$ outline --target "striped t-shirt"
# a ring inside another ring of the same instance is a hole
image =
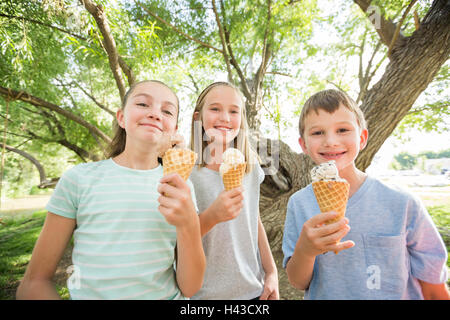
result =
[[[157,209],[159,205],[157,187],[163,174],[162,166],[149,170],[137,170],[123,167],[110,159],[102,161],[77,165],[65,173],[60,179],[46,208],[49,212],[69,218],[76,219],[76,228],[74,232],[74,247],[72,255],[73,272],[68,281],[69,291],[72,299],[184,299],[176,283],[174,267],[174,253],[176,242],[176,228],[166,222],[165,218]],[[193,198],[194,192],[189,181]]]

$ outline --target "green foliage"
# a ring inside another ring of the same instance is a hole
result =
[[[263,56],[262,48],[265,41],[271,54],[263,82],[262,94],[263,98],[262,118],[266,121],[263,129],[267,135],[276,134],[283,140],[296,131],[298,115],[305,100],[312,94],[325,88],[338,87],[357,99],[362,87],[360,69],[363,75],[371,75],[369,89],[382,74],[386,63],[386,46],[379,44],[379,37],[369,20],[353,1],[293,1],[279,0],[270,2],[270,14],[267,0],[216,0],[216,10],[246,83],[251,89]],[[95,20],[78,0],[53,1],[5,0],[0,3],[0,86],[25,91],[73,113],[110,136],[114,117],[101,109],[88,95],[95,97],[96,101],[114,112],[121,104],[117,88],[102,41],[103,37]],[[220,53],[199,43],[205,43],[219,50],[223,50],[211,1],[190,0],[174,1],[153,0],[125,1],[95,1],[103,6],[119,55],[132,70],[137,80],[159,79],[171,85],[180,94],[182,121],[189,121],[197,95],[212,81],[227,79],[227,67]],[[102,157],[105,146],[84,127],[52,111],[20,101],[11,101],[10,106],[7,139],[7,144],[21,149],[35,156],[46,168],[48,177],[57,177],[69,166],[90,159],[74,153],[75,147],[90,152],[92,156]],[[443,67],[435,80],[422,95],[396,131],[399,135],[411,129],[448,131],[449,102],[448,91],[449,71],[448,64]],[[21,157],[8,152],[6,162],[9,167],[5,172],[6,196],[13,196],[30,190],[38,181],[36,170]],[[397,23],[410,1],[396,0],[387,2],[373,1],[382,14]],[[421,20],[431,5],[429,0],[417,2],[403,25],[402,31],[406,37],[414,32],[412,12],[416,9]],[[152,16],[137,3],[141,3],[144,7],[175,27],[179,32]],[[239,86],[243,84],[236,69],[232,68],[233,81]],[[5,102],[0,98],[0,119],[6,116]],[[70,142],[74,147],[70,149],[64,142]]]
[[[402,152],[394,156],[394,158],[390,165],[391,168],[395,170],[408,170],[412,169],[420,164],[424,165],[423,164],[424,159],[433,159],[450,158],[450,149],[438,151],[437,152],[431,151],[424,151],[417,154],[411,154],[407,152]],[[423,159],[421,162],[419,159]]]
[[[393,169],[400,170],[406,170],[413,169],[413,168],[417,163],[417,158],[413,156],[406,152],[402,152],[394,156],[394,162],[392,165]]]

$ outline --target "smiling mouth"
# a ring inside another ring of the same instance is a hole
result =
[[[332,152],[334,153],[329,152],[323,153],[318,153],[323,157],[329,159],[335,159],[340,157],[346,153],[346,151],[342,151],[344,152]]]
[[[228,132],[232,130],[231,128],[219,126],[218,126],[213,127],[217,130],[224,131]]]
[[[145,124],[139,124],[142,126],[150,127],[155,128],[162,132],[163,130],[159,127],[155,125],[151,124],[143,123]]]

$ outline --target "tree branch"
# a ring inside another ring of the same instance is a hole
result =
[[[135,3],[139,6],[150,15],[165,25],[169,27],[179,34],[185,38],[195,42],[199,44],[204,47],[211,49],[220,53],[223,54],[223,51],[217,48],[202,41],[192,37],[179,29],[177,27],[166,21],[151,11],[146,7],[138,1],[135,0]]]
[[[102,42],[106,51],[108,57],[110,68],[113,74],[117,86],[119,90],[120,95],[122,102],[126,91],[125,84],[121,75],[121,68],[119,62],[119,57],[116,46],[115,40],[111,34],[111,30],[107,19],[102,6],[94,4],[91,0],[79,0],[85,7],[89,13],[93,16],[97,23],[97,25],[103,37]]]
[[[397,24],[394,35],[393,35],[392,39],[388,48],[388,54],[387,52],[388,57],[390,57],[392,50],[400,33],[400,29],[405,19],[409,12],[416,2],[418,0],[412,0],[406,9],[403,15],[400,20]]]
[[[0,17],[5,17],[9,19],[12,19],[21,20],[37,24],[54,29],[67,34],[71,36],[80,40],[87,41],[87,39],[83,37],[68,30],[49,24],[36,20],[21,16],[15,16],[9,15],[2,13],[0,13]]]
[[[223,27],[224,30],[225,40],[230,58],[230,62],[233,66],[237,73],[239,77],[243,93],[246,98],[249,103],[253,100],[250,89],[249,89],[246,78],[235,57],[231,46],[230,36],[230,32],[227,29],[225,25]],[[220,0],[222,12],[223,16],[225,11],[224,7],[223,0]],[[225,21],[225,16],[223,20]]]
[[[215,15],[216,22],[219,30],[219,34],[222,45],[223,52],[223,56],[227,67],[228,77],[228,82],[233,83],[232,71],[231,68],[227,51],[227,47],[226,47],[224,31],[218,14],[215,2],[215,0],[212,0],[212,3],[213,11]],[[221,9],[224,10],[224,8]]]
[[[370,5],[371,0],[354,0],[355,3],[360,7],[362,11],[366,13],[368,9],[371,9],[369,18],[373,25],[379,22],[379,25],[375,25],[376,32],[379,34],[381,40],[385,45],[389,47],[395,33],[396,28],[396,24],[390,20],[386,20],[376,9],[376,7]],[[404,38],[400,33],[397,38],[400,40]],[[375,12],[371,11],[375,8]],[[373,16],[374,16],[375,14],[375,20]]]
[[[52,103],[46,101],[37,97],[31,95],[23,91],[19,91],[13,90],[9,88],[5,88],[0,86],[0,94],[13,100],[20,100],[31,104],[37,107],[41,107],[49,109],[54,111],[75,122],[81,125],[86,128],[94,135],[98,136],[107,143],[111,143],[111,138],[108,136],[95,126],[89,123],[80,117],[71,112],[60,107]]]
[[[27,159],[35,165],[38,170],[40,177],[40,183],[47,181],[47,180],[44,167],[43,167],[37,159],[30,154],[22,150],[20,150],[8,145],[4,145],[2,142],[2,147],[4,147],[9,151],[16,153]]]

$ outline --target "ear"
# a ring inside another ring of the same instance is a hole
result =
[[[307,149],[305,140],[301,137],[299,137],[298,141],[302,149],[305,154],[308,154],[308,150]]]
[[[200,116],[200,115],[199,111],[195,111],[193,115],[193,117],[194,121],[198,121]]]
[[[118,123],[121,128],[125,129],[125,125],[124,116],[123,110],[120,108],[121,109],[117,110],[116,114],[116,118]]]
[[[367,129],[363,129],[360,135],[360,150],[362,150],[366,147],[368,139],[368,131]]]

